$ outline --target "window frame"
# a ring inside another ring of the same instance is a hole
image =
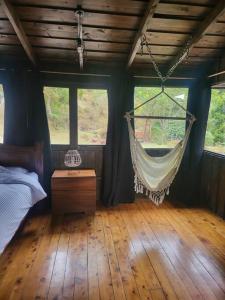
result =
[[[162,86],[161,85],[158,79],[150,78],[150,79],[138,77],[134,79],[133,94],[133,104],[135,100],[135,88],[138,87],[144,87],[149,88],[156,87],[160,88]],[[180,79],[182,80],[174,79],[169,79],[168,82],[165,83],[165,87],[168,88],[187,88],[188,90],[187,104],[187,108],[188,110],[189,103],[189,99],[191,83],[186,80]],[[157,150],[162,151],[163,154],[165,152],[163,151],[168,151],[172,149],[172,148],[165,147],[167,148],[162,148],[158,147],[160,148],[144,148],[148,151],[149,150],[150,152],[159,151]],[[187,119],[185,122],[185,131],[186,133],[188,122],[187,124]]]
[[[56,80],[48,80],[44,82],[43,87],[48,87],[69,88],[69,144],[52,144],[51,142],[51,147],[56,150],[72,148],[80,149],[85,148],[98,149],[104,147],[105,145],[84,144],[80,145],[78,143],[78,89],[102,89],[106,90],[109,96],[109,84],[105,82],[92,82],[84,81],[86,82],[79,81],[74,80],[77,82],[72,81]],[[108,117],[109,115],[109,101],[108,103]]]

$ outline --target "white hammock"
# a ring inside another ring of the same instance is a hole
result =
[[[184,139],[178,143],[174,149],[173,149],[167,154],[161,157],[153,157],[147,154],[143,148],[140,143],[135,137],[134,131],[131,124],[131,117],[130,113],[126,113],[125,117],[127,121],[128,125],[129,134],[130,142],[130,146],[132,161],[135,174],[135,191],[138,193],[143,193],[144,191],[155,204],[158,205],[162,203],[166,194],[169,194],[169,188],[174,179],[174,178],[177,173],[182,160],[183,155],[185,150],[192,126],[195,120],[194,116],[190,118],[189,123]]]
[[[161,73],[156,61],[155,61],[145,34],[141,38],[141,52],[143,52],[143,48],[145,45],[154,68],[161,82],[162,91],[138,106],[129,112],[126,113],[125,117],[127,120],[129,133],[131,154],[133,166],[135,174],[135,191],[138,193],[143,193],[145,189],[145,193],[157,206],[163,202],[165,195],[169,193],[169,188],[175,177],[179,169],[185,150],[192,126],[196,119],[190,112],[168,94],[166,92],[164,88],[165,82],[174,71],[179,64],[186,58],[189,50],[189,39],[174,65],[169,69],[165,76]],[[149,116],[137,116],[131,115],[134,111],[163,94],[166,95],[169,99],[184,111],[189,119],[189,124],[183,140],[178,143],[176,147],[167,154],[161,157],[153,157],[147,154],[135,136],[134,131],[131,125],[131,118],[139,117],[153,119],[187,119],[185,118]]]

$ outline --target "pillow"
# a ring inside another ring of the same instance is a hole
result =
[[[7,167],[5,168],[11,171],[23,174],[26,174],[30,172],[26,169],[21,167]]]
[[[38,181],[39,181],[38,175],[34,172],[31,172],[24,168],[20,167],[6,167],[0,166],[0,172],[1,170],[5,173],[6,171],[15,173],[20,174],[28,175],[29,176]]]

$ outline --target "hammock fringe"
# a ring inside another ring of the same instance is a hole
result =
[[[166,195],[169,195],[169,187],[166,188],[160,191],[152,191],[146,188],[138,178],[136,173],[135,175],[134,184],[134,189],[136,193],[139,193],[144,194],[144,189],[145,191],[145,196],[149,196],[148,197],[155,205],[159,206],[163,201]]]

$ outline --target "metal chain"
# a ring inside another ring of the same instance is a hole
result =
[[[159,69],[157,64],[151,51],[151,49],[147,41],[146,35],[143,35],[142,40],[143,45],[145,45],[148,51],[148,53],[149,55],[155,70],[157,74],[161,80],[163,82],[164,82],[164,78],[160,70]]]
[[[176,68],[186,57],[186,60],[189,56],[189,49],[192,38],[192,35],[187,41],[184,48],[182,50],[177,60],[173,66],[169,69],[165,77],[165,81],[169,78]]]
[[[183,49],[174,65],[169,69],[165,76],[163,76],[155,60],[145,34],[144,34],[142,38],[142,43],[141,41],[142,49],[142,53],[143,51],[143,46],[145,45],[147,49],[149,55],[155,70],[157,74],[162,82],[163,83],[169,78],[179,64],[186,58],[188,58],[189,53],[189,49],[192,38],[192,36],[190,36],[190,37],[187,41],[184,48]]]

